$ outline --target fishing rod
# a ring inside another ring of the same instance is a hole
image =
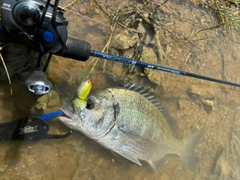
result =
[[[53,54],[60,56],[82,61],[86,61],[91,56],[132,65],[158,70],[166,72],[195,78],[232,86],[240,87],[240,84],[191,73],[176,69],[134,60],[126,58],[103,53],[91,49],[91,45],[87,42],[69,37],[67,33],[67,27],[68,21],[63,17],[64,10],[58,7],[59,0],[55,0],[55,4],[50,4],[50,0],[46,2],[39,0],[2,0],[1,10],[0,33],[0,42],[6,42],[17,43],[26,45],[39,52],[39,56],[36,70],[26,79],[25,84],[30,92],[41,95],[49,92],[52,87],[52,83],[47,79],[45,74],[52,55]],[[43,56],[49,53],[47,62],[43,68],[39,65],[43,63]]]
[[[157,65],[139,61],[132,60],[130,59],[112,55],[99,52],[92,50],[90,51],[90,55],[96,57],[105,59],[113,61],[122,62],[120,63],[130,64],[142,67],[159,70],[162,71],[181,75],[195,78],[200,79],[206,80],[208,81],[215,82],[232,86],[235,86],[240,87],[240,84],[235,83],[218,79],[213,78],[196,74],[183,71],[175,69]]]

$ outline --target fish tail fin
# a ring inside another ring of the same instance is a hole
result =
[[[193,171],[195,168],[195,155],[194,150],[198,144],[204,132],[204,130],[203,128],[195,132],[186,138],[182,140],[184,144],[182,153],[180,155],[181,158],[184,163],[190,171]]]

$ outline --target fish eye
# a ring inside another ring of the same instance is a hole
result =
[[[90,109],[90,110],[94,108],[94,101],[91,99],[87,99],[86,109]]]

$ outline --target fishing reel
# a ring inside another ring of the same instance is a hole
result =
[[[67,39],[67,27],[68,22],[63,16],[63,9],[55,7],[51,4],[48,5],[44,2],[40,0],[2,0],[1,15],[1,21],[5,29],[14,36],[20,41],[25,41],[25,43],[31,45],[31,47],[38,51],[42,51],[47,52],[52,49],[54,53],[64,47]],[[51,18],[55,16],[55,18]]]
[[[32,48],[39,52],[39,56],[37,64],[36,69],[28,78],[25,83],[29,91],[39,95],[48,93],[52,89],[52,84],[46,77],[45,73],[47,68],[47,64],[45,64],[45,67],[41,67],[42,65],[43,57],[49,53],[47,63],[50,61],[52,53],[56,52],[63,48],[66,48],[67,32],[67,27],[68,22],[63,16],[63,10],[59,8],[55,0],[55,5],[38,0],[2,0],[1,13],[1,22],[7,33],[18,42],[29,45]]]
[[[55,4],[50,4],[50,0],[46,2],[39,0],[2,0],[1,9],[0,34],[0,42],[9,42],[22,44],[26,45],[39,52],[38,60],[36,66],[36,70],[30,74],[25,83],[30,92],[40,95],[48,93],[52,88],[52,84],[46,77],[45,73],[52,56],[52,54],[55,54],[80,60],[87,60],[90,53],[90,47],[89,43],[71,38],[68,37],[67,29],[68,21],[63,17],[64,10],[58,7],[59,0],[55,0]],[[43,59],[45,55],[48,55],[47,60],[43,66]],[[80,46],[81,50],[78,50]]]

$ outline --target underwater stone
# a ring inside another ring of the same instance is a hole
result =
[[[200,104],[204,106],[205,110],[210,111],[214,110],[214,107],[216,103],[215,100],[215,94],[213,90],[212,89],[208,89],[197,87],[199,86],[192,85],[189,89],[188,91],[189,95],[195,99],[197,99],[200,103]]]
[[[112,46],[117,49],[124,50],[128,49],[137,45],[138,43],[139,45],[139,40],[137,35],[131,37],[121,33],[117,35],[115,40],[113,42]]]

